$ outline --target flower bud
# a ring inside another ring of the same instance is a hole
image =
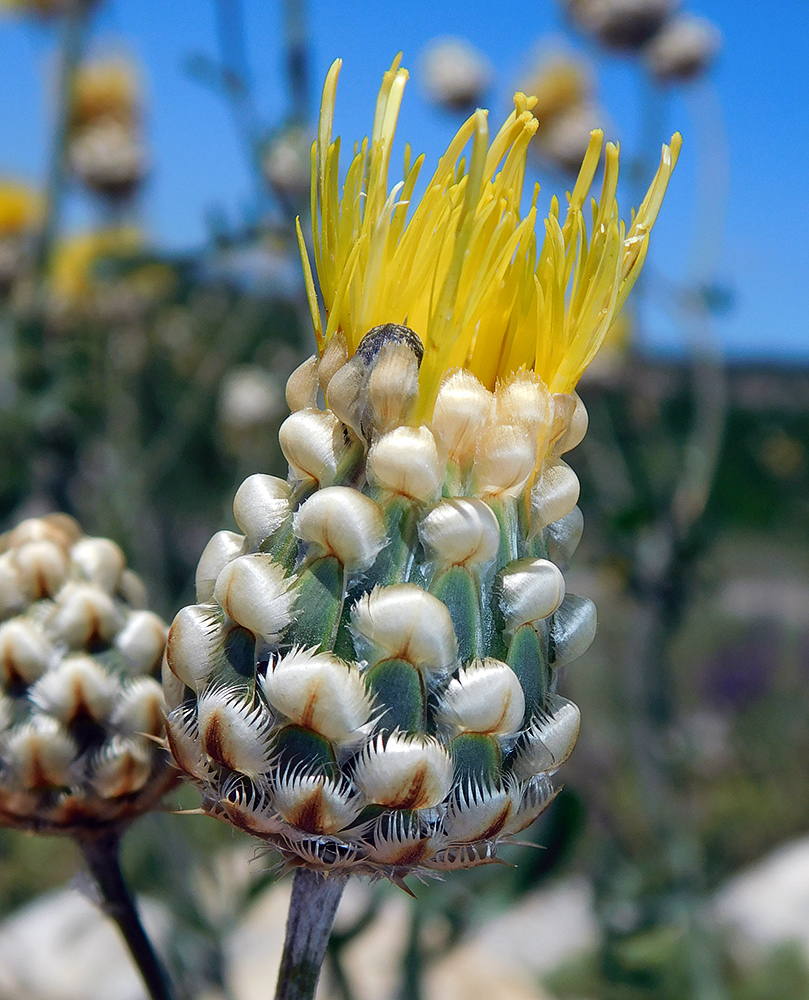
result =
[[[578,477],[566,463],[557,458],[548,458],[542,466],[542,473],[536,481],[531,491],[530,535],[534,535],[544,528],[569,514],[577,504],[580,488]]]
[[[592,34],[607,47],[623,50],[635,50],[649,40],[660,28],[676,4],[675,0],[566,0],[574,19],[584,30]]]
[[[0,556],[0,618],[5,618],[22,608],[26,599],[22,584],[11,553],[5,553]]]
[[[550,437],[553,418],[553,398],[546,385],[534,372],[523,370],[515,374],[498,386],[495,395],[495,410],[497,424],[512,424],[526,427],[537,439],[537,451],[540,457],[544,457]]]
[[[374,665],[384,659],[403,659],[425,673],[444,673],[455,664],[457,657],[457,642],[448,610],[442,602],[415,585],[407,583],[375,588],[359,600],[352,610],[352,627],[370,665]]]
[[[370,568],[386,540],[385,520],[381,509],[375,501],[348,487],[332,486],[318,491],[303,503],[293,518],[293,529],[297,537],[336,557],[349,573],[364,571]]]
[[[461,731],[507,736],[514,733],[520,728],[525,712],[525,700],[523,690],[515,673],[506,663],[492,658],[474,661],[468,666],[461,669],[456,678],[452,680],[441,698],[439,718]]]
[[[198,563],[195,578],[196,594],[198,603],[210,602],[213,598],[215,582],[223,568],[231,561],[238,556],[244,554],[246,547],[246,537],[230,531],[223,530],[214,534],[205,547]]]
[[[561,604],[565,593],[564,577],[559,569],[547,559],[523,559],[511,562],[501,574],[501,607],[505,620],[506,632],[513,632],[522,625],[544,619],[555,612]]]
[[[257,473],[246,478],[236,492],[233,503],[234,518],[239,528],[247,537],[252,547],[256,548],[266,539],[277,531],[290,513],[290,488],[286,482],[274,476]]]
[[[445,798],[451,788],[453,768],[451,760],[445,749],[432,738],[391,733],[386,739],[380,736],[367,745],[358,759],[354,775],[354,781],[370,803],[394,809],[420,809],[435,806]]]
[[[589,421],[588,413],[583,402],[576,392],[569,395],[574,401],[573,409],[567,417],[565,428],[555,442],[554,451],[558,456],[572,450],[580,444],[586,433]],[[558,398],[559,393],[554,399]]]
[[[282,424],[279,431],[279,443],[293,473],[301,480],[313,479],[321,486],[331,485],[335,479],[340,455],[344,446],[339,422],[332,412],[306,409],[291,414]]]
[[[296,597],[296,592],[292,586],[293,581],[285,576],[283,567],[269,555],[255,553],[237,557],[224,567],[217,578],[214,590],[214,597],[229,617],[252,632],[263,637],[268,642],[276,642],[292,619],[292,610]]]
[[[424,426],[416,428],[402,426],[390,431],[377,439],[369,451],[367,462],[367,473],[370,481],[386,490],[403,495],[422,503],[434,500],[440,493],[444,475],[444,468],[436,447],[435,439],[429,428]]]
[[[547,541],[549,558],[561,568],[565,567],[577,549],[583,533],[584,519],[580,509],[577,505],[565,516],[553,522],[547,526]]]
[[[297,648],[272,664],[259,683],[269,703],[293,723],[314,731],[330,741],[341,743],[354,739],[361,728],[368,722],[371,712],[371,698],[360,671],[330,653]]]
[[[366,422],[370,425],[366,434],[367,438],[393,430],[406,422],[418,395],[419,361],[410,344],[403,341],[391,341],[383,346],[375,360],[367,379],[362,396],[363,412],[362,421],[364,431]]]
[[[419,536],[428,558],[444,565],[482,566],[492,562],[497,556],[500,540],[500,529],[496,516],[488,505],[479,499],[453,498],[441,502],[422,519],[419,525]]]
[[[486,788],[474,783],[460,786],[450,799],[444,823],[444,832],[453,843],[475,841],[497,837],[518,809],[521,795],[519,785],[513,781],[496,788]]]

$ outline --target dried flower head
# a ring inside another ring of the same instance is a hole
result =
[[[291,412],[278,436],[289,465],[288,481],[252,475],[237,492],[233,514],[243,534],[215,535],[199,562],[197,604],[180,612],[170,630],[165,660],[169,742],[179,765],[203,787],[203,808],[273,844],[289,863],[326,871],[342,869],[400,880],[412,870],[446,870],[494,861],[498,846],[532,823],[554,795],[551,774],[574,747],[579,711],[556,693],[557,668],[585,650],[596,631],[593,603],[566,592],[563,571],[581,536],[577,477],[559,457],[582,440],[587,416],[573,389],[636,280],[680,143],[664,148],[660,170],[628,229],[619,221],[615,197],[619,150],[608,145],[601,197],[585,219],[585,202],[601,155],[602,135],[594,132],[564,217],[555,201],[537,239],[536,200],[524,218],[520,206],[527,146],[537,126],[530,98],[517,94],[513,113],[490,142],[486,112],[476,111],[460,129],[417,203],[412,196],[423,160],[406,154],[403,182],[388,184],[391,148],[407,72],[396,61],[382,82],[372,135],[357,147],[340,194],[339,143],[331,134],[339,61],[327,75],[313,162],[312,211],[315,261],[326,321],[299,230],[318,355],[302,365],[286,386]]]

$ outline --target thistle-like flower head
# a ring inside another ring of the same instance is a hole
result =
[[[494,861],[498,846],[528,826],[553,798],[552,774],[573,749],[579,726],[578,708],[557,693],[557,668],[584,653],[596,632],[593,602],[566,592],[563,572],[582,534],[578,479],[562,458],[586,433],[586,411],[572,391],[637,278],[680,142],[665,148],[652,188],[627,229],[619,220],[615,199],[619,150],[608,144],[600,200],[584,207],[601,155],[602,135],[595,132],[563,217],[555,200],[537,238],[537,197],[524,217],[520,210],[527,145],[537,127],[530,98],[517,94],[514,112],[490,142],[486,112],[473,114],[450,144],[418,202],[413,197],[422,162],[406,152],[403,181],[389,185],[391,148],[407,73],[396,61],[382,83],[371,137],[357,146],[340,194],[339,141],[331,136],[339,61],[327,76],[313,161],[312,206],[315,273],[298,231],[318,352],[293,373],[286,388],[291,413],[279,431],[289,478],[253,474],[237,490],[233,513],[240,532],[220,531],[203,551],[197,575],[197,605],[182,610],[171,627],[166,653],[169,743],[180,766],[202,786],[204,809],[272,843],[291,865],[383,875],[397,881],[413,870],[444,870]]]
[[[56,514],[24,521],[0,538],[0,825],[82,835],[127,822],[151,808],[174,781],[174,772],[162,747],[165,728],[165,702],[158,678],[167,629],[157,615],[143,608],[145,596],[141,581],[126,567],[122,550],[108,539],[85,537],[72,517]]]

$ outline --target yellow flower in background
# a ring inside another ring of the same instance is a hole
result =
[[[594,76],[590,65],[583,59],[564,52],[554,52],[537,63],[529,74],[525,90],[536,98],[536,102],[532,109],[533,113],[544,127],[548,120],[565,113],[582,104],[590,103],[594,95]]]
[[[0,179],[0,237],[17,236],[30,232],[36,228],[42,216],[43,206],[43,196],[32,187],[17,181],[6,179]]]
[[[528,145],[537,128],[534,99],[517,93],[514,111],[492,139],[486,111],[477,110],[458,130],[417,204],[412,196],[423,162],[406,148],[403,181],[391,186],[388,179],[392,145],[407,74],[397,59],[384,78],[378,99],[372,136],[362,142],[347,171],[342,196],[339,192],[339,139],[331,137],[340,60],[333,64],[325,84],[313,165],[312,213],[315,263],[327,321],[323,328],[308,259],[304,252],[310,306],[320,352],[340,332],[351,356],[367,331],[384,323],[406,324],[418,334],[425,347],[416,420],[429,420],[441,381],[452,368],[466,368],[490,389],[507,376],[522,369],[534,370],[553,393],[569,393],[593,358],[641,270],[653,226],[680,149],[679,133],[663,148],[660,166],[645,198],[628,227],[619,218],[616,198],[619,150],[608,142],[601,193],[590,209],[585,205],[602,155],[603,133],[594,131],[577,181],[563,212],[556,197],[537,235],[537,187],[525,218],[520,210]],[[469,158],[462,155],[471,141]]]
[[[121,57],[117,57],[85,63],[79,67],[74,78],[71,117],[71,126],[75,129],[94,124],[102,120],[114,120],[126,125],[134,125],[139,113],[139,81],[132,63]]]
[[[51,278],[51,290],[55,300],[64,306],[78,306],[90,300],[99,282],[94,272],[96,265],[105,258],[127,259],[138,253],[143,248],[144,236],[138,228],[129,226],[112,228],[84,233],[66,239],[57,246],[52,263]]]

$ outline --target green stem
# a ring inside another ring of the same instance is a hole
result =
[[[167,973],[156,953],[142,925],[135,902],[124,880],[119,864],[119,834],[112,832],[95,837],[80,839],[79,845],[88,868],[95,881],[101,896],[101,908],[118,926],[132,957],[143,979],[151,1000],[172,1000],[173,996]]]
[[[276,990],[276,1000],[313,1000],[337,908],[347,881],[347,876],[333,874],[326,877],[304,868],[298,868],[294,877],[284,947]]]

